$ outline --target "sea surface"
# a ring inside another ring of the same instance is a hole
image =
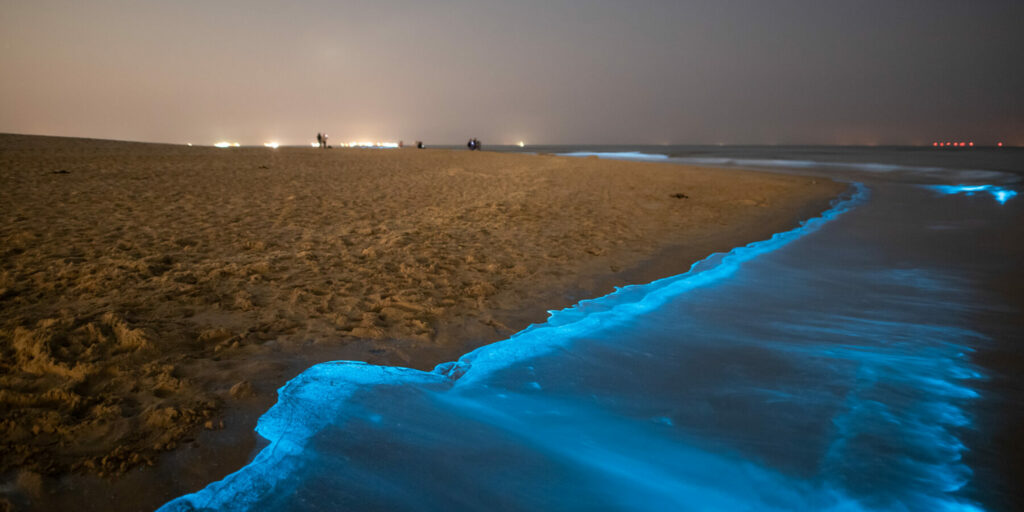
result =
[[[500,147],[487,149],[637,159],[810,174],[849,182],[849,190],[827,211],[791,231],[698,261],[688,273],[634,286],[551,313],[549,320],[427,372],[346,361],[317,364],[285,385],[256,430],[269,441],[248,466],[202,490],[167,503],[162,510],[736,510],[935,511],[1018,510],[1023,508],[1024,333],[1024,196],[1020,196],[1024,153],[1017,149],[623,146]]]

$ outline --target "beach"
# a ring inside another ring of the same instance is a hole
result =
[[[116,480],[214,438],[251,430],[255,419],[232,423],[225,411],[265,407],[281,385],[310,364],[339,358],[425,370],[546,319],[547,311],[606,294],[616,287],[679,274],[702,257],[769,237],[823,211],[848,186],[821,178],[590,158],[428,149],[213,148],[0,134],[0,393],[0,474],[18,500],[59,491],[66,475]],[[230,436],[216,443],[230,448]]]

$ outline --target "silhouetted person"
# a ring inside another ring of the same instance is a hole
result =
[[[324,139],[322,134],[318,132],[317,137],[317,139],[318,147],[322,148],[324,145]]]
[[[416,141],[416,147],[419,149],[423,149],[424,147],[424,145],[422,141]]]
[[[472,138],[468,141],[467,146],[471,151],[474,150],[480,150],[482,146],[480,142],[476,137]]]

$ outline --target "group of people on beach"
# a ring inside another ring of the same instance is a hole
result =
[[[327,134],[317,132],[317,139],[318,147],[324,149],[328,148],[328,138]],[[475,136],[468,141],[467,146],[470,150],[478,150],[482,149],[482,144]],[[421,150],[425,147],[422,141],[416,141],[416,147]],[[398,144],[399,147],[404,147],[404,142],[400,141]]]

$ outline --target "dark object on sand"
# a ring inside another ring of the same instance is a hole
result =
[[[63,169],[59,169],[61,170],[56,170],[52,171],[52,174],[70,174],[70,171]]]
[[[676,193],[669,196],[671,197],[679,199],[687,199],[688,197],[686,194],[682,193]]]
[[[479,150],[483,147],[482,146],[480,142],[476,137],[472,138],[468,141],[467,146],[471,151],[474,150]]]
[[[422,141],[416,141],[416,148],[421,149],[425,148],[424,147],[424,145]]]

